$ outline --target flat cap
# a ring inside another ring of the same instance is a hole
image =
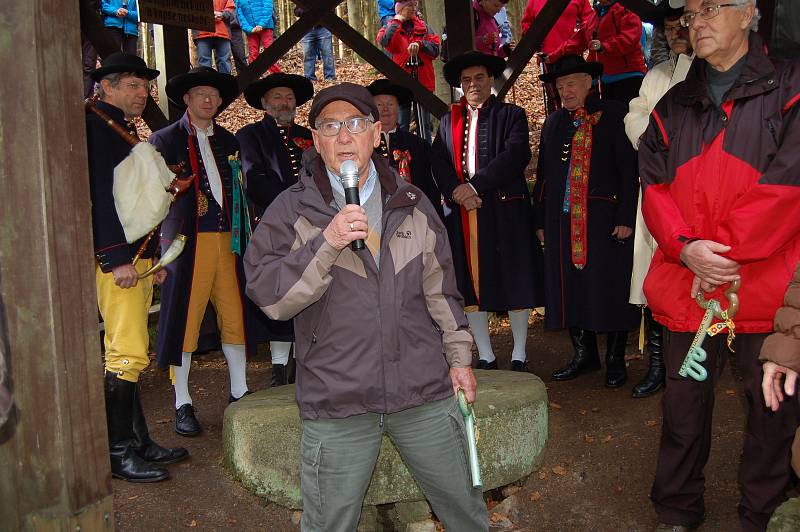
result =
[[[352,83],[345,82],[325,88],[318,92],[313,100],[309,114],[308,121],[309,127],[314,128],[319,113],[329,104],[336,101],[345,101],[352,105],[365,115],[369,115],[375,120],[377,120],[379,113],[373,99],[372,95],[366,87]]]

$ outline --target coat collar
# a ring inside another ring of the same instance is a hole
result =
[[[750,32],[747,55],[745,64],[738,78],[729,92],[729,98],[734,100],[766,93],[778,87],[775,82],[776,70],[773,64],[764,52],[764,45],[759,35],[755,32]],[[707,62],[703,59],[695,57],[685,81],[676,90],[676,100],[682,105],[689,107],[699,104],[704,109],[708,108],[712,103],[708,93],[708,83],[706,69]]]
[[[179,121],[179,127],[185,131],[189,136],[194,136],[195,134],[194,128],[192,127],[187,110],[183,115]],[[215,120],[212,120],[212,124],[213,130],[216,135],[217,131],[217,125]]]

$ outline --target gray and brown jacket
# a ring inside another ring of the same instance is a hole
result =
[[[321,157],[311,148],[306,152],[299,182],[279,195],[269,208],[253,236],[245,256],[248,295],[270,318],[283,320],[294,318],[297,367],[297,399],[302,419],[342,418],[367,412],[392,413],[454,395],[448,368],[470,366],[472,340],[455,280],[450,249],[445,230],[432,205],[420,190],[402,180],[378,153],[371,156],[378,172],[382,201],[382,215],[379,269],[368,250],[353,252],[349,246],[338,252],[321,234],[339,210],[334,206],[331,186]]]

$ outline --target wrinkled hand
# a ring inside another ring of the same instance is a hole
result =
[[[681,251],[680,257],[683,262],[699,279],[700,283],[696,287],[693,281],[691,298],[697,294],[697,287],[705,286],[704,289],[717,286],[734,281],[739,278],[738,273],[740,265],[734,261],[724,257],[720,254],[730,251],[731,247],[709,240],[697,240],[685,245]]]
[[[790,369],[770,361],[763,363],[763,369],[762,390],[766,407],[770,409],[774,412],[778,410],[782,401],[784,400],[784,391],[787,396],[794,396],[798,378],[798,373]],[[784,380],[783,385],[780,380]]]
[[[471,197],[466,199],[462,204],[465,209],[469,211],[480,208],[482,205],[482,201],[480,197],[476,196]]]
[[[450,368],[450,377],[453,385],[454,393],[457,395],[459,387],[463,389],[468,403],[472,403],[476,400],[477,386],[477,382],[471,367],[460,368],[452,367],[454,368]]]
[[[535,233],[537,235],[536,236],[541,244],[544,245],[544,229],[537,229]]]
[[[122,18],[124,18],[127,14],[128,13],[127,9],[123,8],[119,8],[116,12],[117,17]]]
[[[263,29],[259,24],[252,29],[252,33],[260,33]]]
[[[132,264],[123,264],[112,269],[112,272],[116,285],[124,289],[134,287],[138,282],[138,273]]]
[[[691,291],[691,298],[695,298],[702,291],[708,293],[715,291],[720,285],[715,284],[702,281],[699,277],[695,275],[692,282]]]
[[[344,207],[331,221],[323,232],[323,236],[330,245],[338,250],[342,250],[354,240],[367,238],[368,221],[364,209],[360,206],[351,204]]]
[[[626,226],[620,225],[615,227],[611,235],[616,238],[620,240],[624,240],[630,237],[633,233],[633,228]]]
[[[412,42],[408,47],[408,51],[411,56],[415,56],[418,55],[419,50],[420,46],[418,42]]]
[[[595,39],[590,41],[589,45],[589,49],[598,52],[602,50],[602,45],[600,41]]]
[[[166,269],[162,269],[153,274],[153,284],[156,285],[160,285],[164,283],[167,277],[167,271]]]
[[[464,183],[457,186],[454,190],[452,196],[453,201],[461,205],[463,205],[465,201],[472,197],[478,197],[473,187],[466,183]]]

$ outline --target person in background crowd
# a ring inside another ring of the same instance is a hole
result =
[[[396,16],[378,31],[377,40],[392,56],[393,61],[407,72],[412,73],[412,68],[416,68],[416,75],[421,84],[433,93],[435,89],[435,76],[432,62],[439,56],[441,41],[427,23],[420,18],[417,12],[418,6],[418,0],[402,0],[395,3]],[[411,121],[409,105],[401,109],[399,120],[399,127],[407,132]],[[423,123],[416,126],[426,131],[426,138],[431,139],[430,113],[423,108],[421,115]],[[411,58],[416,58],[419,62],[419,67],[412,67],[407,64]]]
[[[248,65],[247,56],[244,43],[243,32],[238,16],[238,11],[235,9],[231,11],[229,19],[226,22],[230,37],[232,56],[234,64],[238,73],[242,72]]]
[[[532,237],[534,232],[530,198],[524,171],[531,158],[528,121],[524,110],[515,105],[498,101],[491,93],[495,77],[503,72],[505,60],[471,50],[445,63],[444,73],[449,85],[461,87],[465,96],[442,117],[434,145],[434,172],[451,214],[445,218],[459,289],[465,300],[467,317],[479,352],[478,369],[497,369],[497,361],[491,345],[488,326],[488,312],[508,312],[513,339],[511,370],[527,371],[526,345],[530,310],[541,305],[542,250]]]
[[[192,354],[196,350],[201,323],[209,301],[214,306],[221,335],[221,347],[227,363],[230,377],[230,403],[249,393],[246,378],[246,352],[255,353],[255,340],[244,294],[244,275],[241,259],[249,234],[249,220],[237,155],[239,146],[234,136],[214,121],[216,115],[238,96],[237,78],[206,67],[196,67],[188,72],[171,78],[165,89],[172,103],[187,110],[180,120],[152,134],[149,140],[171,165],[181,163],[194,179],[193,188],[175,201],[162,225],[162,249],[166,249],[179,232],[188,238],[183,253],[167,267],[168,275],[161,292],[161,309],[159,314],[157,362],[160,368],[170,368],[175,394],[176,432],[183,436],[196,436],[202,431],[189,391],[189,376]]]
[[[97,66],[98,54],[94,47],[85,34],[81,31],[82,56],[84,91],[84,99],[90,98],[94,94],[95,86],[95,82],[91,79],[91,74],[96,70]],[[90,0],[89,3],[90,8],[99,15],[101,14],[100,7],[100,2],[97,0]]]
[[[336,76],[332,34],[325,26],[317,24],[300,40],[303,50],[304,76],[311,81],[316,81],[316,63],[318,58],[322,58],[324,80],[335,80]],[[296,6],[294,12],[297,17],[302,16],[304,9]]]
[[[797,61],[773,61],[765,54],[763,42],[753,29],[757,21],[755,0],[746,0],[722,5],[704,0],[687,0],[681,19],[696,55],[685,80],[668,91],[657,104],[639,144],[639,170],[643,191],[642,210],[646,224],[658,244],[643,289],[655,319],[665,327],[664,355],[668,378],[662,400],[663,417],[661,439],[651,497],[662,530],[686,530],[698,526],[705,516],[703,471],[711,448],[715,388],[731,346],[743,383],[748,412],[739,472],[741,495],[738,510],[741,528],[746,532],[765,530],[771,514],[785,498],[791,483],[790,446],[800,419],[800,404],[794,401],[783,404],[777,412],[767,411],[762,402],[762,368],[758,357],[796,265],[800,262],[800,217],[796,216],[800,195],[800,66]],[[738,297],[741,304],[734,318],[735,339],[724,332],[704,340],[706,379],[701,381],[678,374],[705,312],[694,299],[700,292],[728,307],[725,291],[739,279]],[[671,7],[684,7],[684,0],[670,0]]]
[[[605,386],[611,388],[621,387],[628,380],[624,356],[628,332],[638,324],[640,312],[628,303],[633,255],[632,237],[636,214],[637,190],[636,154],[624,134],[623,119],[628,108],[620,103],[589,97],[592,81],[602,74],[602,64],[584,61],[582,56],[566,55],[554,64],[548,73],[540,76],[541,81],[555,84],[564,106],[546,119],[541,135],[534,200],[537,214],[536,233],[545,250],[546,329],[568,329],[574,349],[573,359],[551,375],[554,381],[570,380],[587,371],[601,369],[596,334],[607,333],[606,368]]]
[[[170,473],[163,466],[188,458],[189,454],[185,448],[163,448],[150,438],[141,400],[138,382],[141,373],[149,364],[148,314],[153,294],[153,285],[163,283],[167,273],[163,270],[142,279],[137,277],[150,268],[158,239],[152,239],[134,266],[134,258],[146,237],[129,244],[117,209],[113,191],[115,168],[129,156],[132,146],[110,128],[106,120],[91,111],[86,113],[86,122],[96,279],[98,307],[104,322],[104,387],[112,477],[134,482],[153,482],[167,479]],[[129,121],[143,112],[149,93],[149,84],[160,72],[148,68],[142,59],[134,55],[117,52],[105,58],[103,66],[90,75],[99,85],[99,100],[95,105],[118,125],[136,136],[136,127]]]
[[[510,55],[511,50],[510,43],[502,44],[502,32],[495,18],[497,14],[508,2],[508,0],[473,0],[473,12],[475,32],[475,47],[479,52],[504,58]]]
[[[376,3],[381,27],[385,26],[395,15],[395,0],[377,0]]]
[[[463,452],[464,424],[453,391],[462,388],[468,401],[475,400],[476,382],[471,367],[471,341],[456,284],[445,229],[422,191],[400,178],[374,149],[380,142],[381,123],[374,121],[379,113],[367,88],[344,82],[318,92],[309,112],[315,149],[306,151],[299,184],[279,194],[257,229],[246,255],[247,295],[273,319],[294,319],[298,343],[296,397],[302,421],[301,455],[302,529],[308,531],[355,530],[384,433],[392,439],[439,519],[448,530],[469,532],[488,531],[487,509],[480,489],[472,488],[468,466]],[[344,161],[356,164],[361,205],[346,205],[340,175]],[[365,249],[355,252],[349,244],[358,238],[365,241]]]
[[[598,83],[598,89],[602,98],[620,101],[626,105],[637,95],[646,70],[643,52],[640,42],[642,31],[641,18],[615,0],[600,0],[590,15],[588,24],[575,34],[558,50],[548,55],[547,59],[551,64],[565,54],[582,54],[588,49],[590,60],[597,61],[603,65],[603,74]]]
[[[298,181],[303,152],[312,146],[312,135],[310,130],[295,123],[296,108],[312,98],[314,91],[312,83],[301,75],[278,73],[253,82],[244,91],[249,106],[266,111],[262,121],[242,127],[235,135],[241,147],[242,169],[245,177],[247,193],[254,215],[254,228],[258,225],[265,211],[280,193]],[[254,312],[258,326],[256,335],[259,341],[269,341],[272,369],[270,387],[285,385],[291,381],[288,365],[294,334],[291,320],[287,321],[272,320],[255,307]]]
[[[276,18],[273,6],[273,0],[237,0],[237,13],[242,29],[246,32],[249,52],[249,63],[252,64],[262,50],[266,50],[273,42],[273,34],[276,22]],[[276,61],[267,69],[271,73],[276,73],[282,71]]]
[[[199,65],[205,67],[212,68],[212,51],[216,59],[217,70],[221,73],[228,74],[232,73],[231,52],[231,43],[228,25],[235,7],[233,0],[213,0],[215,27],[213,32],[193,30],[192,35],[197,47]]]
[[[111,33],[118,46],[120,51],[133,55],[137,55],[138,29],[138,8],[136,0],[101,0],[100,8],[103,16],[103,22],[105,26]]]
[[[641,86],[639,96],[630,102],[629,111],[624,120],[626,133],[633,147],[638,150],[639,138],[648,126],[650,113],[660,99],[670,88],[684,80],[692,61],[692,51],[687,28],[681,27],[680,18],[683,10],[670,8],[664,1],[661,17],[655,21],[656,31],[662,32],[666,37],[664,44],[669,58],[655,66],[645,77]],[[649,369],[645,378],[632,389],[633,398],[646,397],[656,392],[664,386],[666,374],[663,358],[663,326],[654,320],[643,292],[644,281],[657,244],[648,230],[641,213],[641,196],[640,198],[637,215],[634,243],[634,260],[629,303],[643,307],[643,317],[645,321],[646,340],[645,347],[649,356]],[[657,56],[662,54],[658,50],[654,50]]]
[[[397,170],[401,177],[424,192],[433,205],[440,217],[443,218],[441,193],[433,175],[432,154],[431,145],[417,136],[398,128],[398,117],[400,108],[404,105],[408,105],[413,95],[409,90],[386,79],[378,79],[366,87],[373,96],[375,105],[379,112],[379,119],[381,123],[381,141],[377,151],[389,161],[390,166]]]
[[[508,18],[506,6],[503,6],[494,16],[496,22],[500,30],[501,37],[500,40],[500,47],[502,48],[506,46],[510,49],[513,41],[512,29]]]

